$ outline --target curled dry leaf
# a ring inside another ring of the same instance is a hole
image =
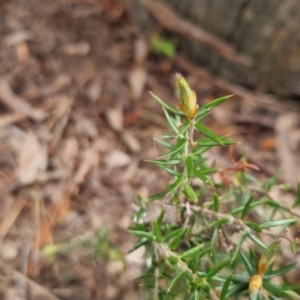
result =
[[[73,137],[72,137],[64,140],[64,142],[60,150],[60,157],[62,168],[69,170],[71,172],[75,167],[75,159],[78,154],[79,147],[77,139]]]
[[[111,152],[110,152],[108,156],[106,158],[106,165],[107,165],[109,169],[121,167],[125,166],[129,164],[131,160],[130,156],[129,156],[125,153],[119,150],[115,150]]]
[[[86,83],[86,89],[85,89],[88,99],[92,101],[92,102],[96,102],[101,96],[102,92],[102,86],[103,84],[100,76],[96,76],[92,78]]]
[[[85,151],[82,156],[82,162],[79,167],[74,177],[74,180],[75,184],[81,184],[85,179],[85,177],[88,173],[92,167],[97,167],[98,165],[99,160],[98,153],[95,149],[91,148],[90,148],[86,150]]]
[[[147,42],[143,38],[139,38],[135,41],[134,46],[134,61],[136,65],[141,64],[146,61],[149,49]]]
[[[17,159],[17,169],[16,171],[19,184],[23,185],[27,185],[32,183],[36,180],[39,173],[45,171],[47,167],[48,163],[48,155],[46,146],[41,144],[38,139],[36,135],[32,132],[27,132],[23,131],[16,127],[12,126],[3,129],[6,133],[8,142],[16,155]]]
[[[140,152],[141,148],[141,146],[139,142],[136,138],[130,131],[126,131],[124,130],[121,134],[121,136],[124,141],[128,147],[132,152],[136,153]]]
[[[87,118],[81,118],[77,121],[76,126],[76,130],[79,134],[89,136],[87,137],[94,138],[98,136],[98,130],[95,124],[94,120]]]
[[[114,130],[118,132],[122,131],[123,129],[123,118],[124,118],[122,109],[123,108],[119,105],[115,107],[107,110],[106,113],[106,117],[110,127]]]
[[[0,256],[6,261],[10,260],[14,260],[17,257],[19,249],[20,246],[18,242],[13,240],[6,240],[1,246],[0,252]]]
[[[136,66],[130,73],[129,78],[129,83],[131,88],[132,96],[135,99],[140,98],[143,92],[145,85],[147,77],[147,73],[145,68],[140,66]]]
[[[27,43],[23,42],[16,46],[16,51],[18,59],[21,63],[27,63],[30,59],[30,52]]]
[[[45,146],[40,144],[36,136],[32,132],[26,133],[25,139],[19,149],[20,150],[18,160],[18,178],[20,183],[24,185],[33,183],[36,179],[39,173],[45,171],[47,167],[48,161],[48,157],[47,150]]]
[[[21,43],[29,40],[32,39],[33,34],[29,31],[19,30],[21,31],[16,31],[4,37],[4,44],[9,47],[10,46],[15,46]]]
[[[85,41],[83,41],[76,43],[72,44],[68,44],[63,47],[63,49],[64,53],[70,56],[86,56],[90,51],[90,44]]]
[[[40,121],[44,120],[47,115],[44,111],[37,109],[33,107],[12,91],[9,85],[6,80],[2,79],[1,81],[0,79],[0,100],[11,109],[18,113],[23,114],[36,121]]]

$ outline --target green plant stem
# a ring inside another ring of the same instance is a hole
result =
[[[194,121],[191,121],[191,124],[189,134],[189,154],[192,150],[192,148],[194,144],[193,138],[194,130]]]

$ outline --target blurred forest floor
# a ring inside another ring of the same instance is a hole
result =
[[[166,131],[167,125],[161,108],[151,97],[150,90],[175,106],[177,101],[172,79],[173,72],[183,72],[197,93],[200,105],[220,96],[236,93],[230,101],[212,112],[207,124],[220,135],[229,135],[240,142],[233,150],[233,156],[238,160],[245,151],[250,161],[262,168],[261,176],[273,175],[282,167],[281,181],[290,180],[292,185],[290,192],[285,192],[285,201],[292,201],[300,168],[300,143],[298,106],[294,103],[256,94],[225,82],[194,66],[178,52],[173,58],[167,58],[151,51],[150,40],[131,22],[127,13],[112,0],[100,1],[61,0],[41,1],[1,0],[0,5],[0,140],[0,298],[5,300],[28,299],[78,299],[142,299],[133,278],[141,274],[142,256],[138,253],[126,256],[136,239],[127,232],[135,207],[135,195],[140,194],[144,197],[160,191],[168,182],[168,176],[144,160],[159,157],[160,149],[153,140]],[[230,164],[228,149],[220,149],[212,154],[216,164]],[[273,193],[275,198],[282,198],[282,190],[279,186]]]

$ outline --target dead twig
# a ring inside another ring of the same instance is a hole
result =
[[[9,85],[4,79],[0,80],[0,100],[11,109],[15,112],[26,116],[36,121],[40,121],[44,120],[47,114],[45,112],[38,109],[34,108],[20,97],[18,95],[14,94]]]
[[[141,0],[142,3],[146,8],[159,23],[168,30],[176,32],[206,45],[207,46],[213,49],[219,54],[228,60],[235,61],[247,66],[251,65],[252,61],[250,57],[243,55],[237,53],[230,44],[222,40],[216,36],[212,34],[207,32],[198,26],[192,24],[186,20],[182,18],[168,6],[161,2],[149,0]]]
[[[12,114],[7,114],[3,116],[1,116],[0,123],[0,128],[22,120],[26,118],[27,117],[23,114],[19,113],[10,113]]]
[[[54,295],[49,291],[45,288],[41,286],[37,283],[32,280],[31,280],[21,273],[11,268],[4,263],[4,262],[0,261],[0,273],[2,276],[9,277],[14,281],[19,282],[25,281],[31,295],[35,297],[36,299],[55,300],[60,300],[59,298]]]
[[[25,202],[23,199],[21,199],[15,203],[10,212],[5,218],[2,222],[0,226],[0,243],[5,236],[9,229],[13,224],[19,215],[22,210],[24,206]]]

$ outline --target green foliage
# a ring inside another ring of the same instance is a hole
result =
[[[146,199],[137,196],[137,201],[140,208],[129,231],[139,238],[132,251],[145,246],[146,255],[151,263],[146,266],[144,274],[139,278],[142,287],[149,291],[149,299],[240,299],[244,297],[251,299],[299,299],[300,288],[291,286],[286,280],[286,274],[296,267],[297,263],[282,264],[278,258],[281,254],[280,240],[285,239],[289,241],[294,252],[299,246],[299,240],[288,237],[284,232],[298,221],[291,208],[273,200],[267,192],[278,182],[278,174],[261,184],[248,170],[257,170],[257,167],[242,159],[225,168],[221,166],[213,167],[207,163],[206,153],[213,147],[226,147],[235,143],[226,137],[221,137],[202,123],[213,108],[227,100],[230,96],[219,98],[207,104],[198,110],[198,106],[194,100],[195,95],[181,75],[176,75],[184,84],[182,88],[187,89],[190,93],[179,93],[181,111],[153,94],[153,96],[162,107],[173,134],[163,135],[162,139],[156,141],[167,150],[158,159],[149,161],[162,169],[171,176],[170,182],[163,191]],[[152,214],[150,204],[153,200],[161,202],[159,214]],[[300,206],[300,184],[294,206]],[[272,279],[281,276],[282,285],[276,285]],[[177,213],[170,214],[170,208]],[[144,218],[147,214],[154,217]],[[199,139],[194,140],[196,134]]]
[[[159,36],[161,35],[155,34],[151,37],[151,42],[152,50],[157,53],[163,55],[167,57],[173,57],[176,53],[176,46],[172,40]]]

